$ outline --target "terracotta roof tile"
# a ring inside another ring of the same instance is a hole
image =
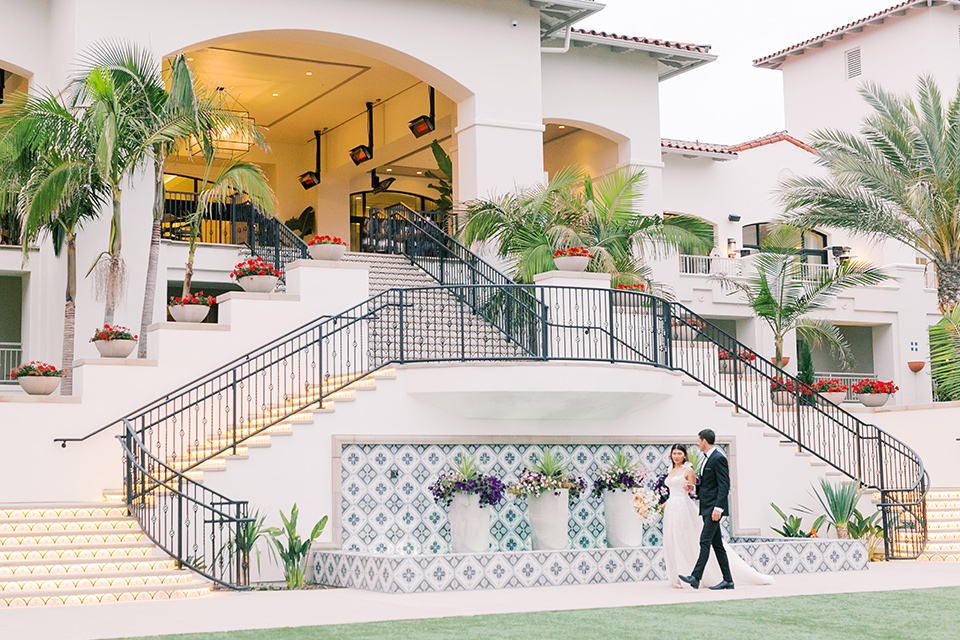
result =
[[[793,52],[805,49],[810,45],[845,32],[892,13],[916,6],[924,7],[943,3],[935,0],[931,3],[926,0],[907,0],[891,7],[829,31],[753,61],[753,66],[761,66],[766,62]]]
[[[648,44],[668,48],[704,53],[709,53],[711,46],[678,42],[661,39],[657,39],[641,37],[625,36],[601,31],[589,30],[575,28],[570,31],[577,34],[601,37],[643,44]]]
[[[737,155],[739,152],[779,142],[788,142],[811,153],[815,153],[814,149],[791,135],[785,131],[780,131],[751,140],[733,145],[702,143],[698,141],[689,141],[661,138],[661,144],[662,148],[729,155]]]

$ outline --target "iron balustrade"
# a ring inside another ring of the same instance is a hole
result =
[[[125,473],[124,498],[130,512],[150,539],[177,559],[178,566],[184,566],[223,586],[239,589],[249,588],[249,553],[237,544],[241,529],[251,522],[247,503],[234,501],[200,484],[152,455],[128,420],[123,420],[124,432],[117,437],[123,449]]]
[[[12,379],[11,372],[22,363],[22,344],[18,342],[0,342],[0,384],[16,384],[16,380]]]
[[[418,362],[535,361],[581,361],[640,364],[682,371],[804,450],[879,493],[888,559],[918,557],[926,542],[925,494],[928,486],[921,460],[908,446],[832,404],[697,315],[684,306],[647,294],[620,290],[538,286],[452,284],[433,287],[387,290],[336,316],[317,319],[120,419],[126,429],[126,493],[134,514],[145,528],[156,527],[155,518],[173,516],[169,495],[187,498],[187,511],[209,509],[213,524],[229,526],[218,519],[234,513],[220,505],[240,505],[221,496],[205,496],[190,476],[229,454],[243,453],[248,442],[264,433],[290,428],[289,422],[322,406],[324,400],[388,365]],[[530,294],[539,304],[516,308],[510,328],[523,327],[524,339],[537,348],[525,347],[471,304],[473,300],[514,300]],[[150,534],[166,551],[188,566],[193,566],[179,536],[172,533],[176,525],[167,523],[169,535]],[[721,367],[719,350],[740,355]],[[229,585],[229,574],[214,577]],[[204,564],[211,555],[214,545],[204,552]],[[247,517],[237,506],[235,520]],[[159,512],[151,508],[155,504],[167,505]],[[195,511],[191,526],[200,526]]]
[[[212,200],[202,213],[197,229],[198,241],[207,243],[245,245],[251,253],[275,265],[278,270],[285,272],[286,265],[294,260],[310,258],[307,246],[300,237],[274,217],[264,215],[241,196],[228,196]],[[189,217],[196,211],[198,194],[194,193],[166,192],[161,230],[161,238],[189,241],[190,237]]]

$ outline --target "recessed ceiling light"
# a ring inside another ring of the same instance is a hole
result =
[[[361,200],[361,197],[360,196],[356,196],[355,199],[357,200]]]
[[[195,59],[191,57],[187,57],[186,60],[188,61],[192,61]]]
[[[272,96],[275,97],[279,97],[279,94],[277,93],[273,93]]]
[[[392,168],[388,168],[387,167],[386,172],[392,172]]]
[[[314,72],[308,71],[304,74],[307,76],[312,76]]]
[[[418,175],[422,175],[423,173],[423,171],[417,171],[416,174]]]
[[[558,129],[565,129],[565,125],[558,125]]]

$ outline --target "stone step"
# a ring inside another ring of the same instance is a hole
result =
[[[78,518],[122,518],[128,515],[127,506],[120,502],[111,501],[98,503],[56,504],[28,506],[0,505],[0,522],[8,520],[22,521],[27,520],[42,521],[72,520]]]
[[[96,574],[80,575],[10,576],[0,576],[0,597],[10,597],[21,593],[38,591],[42,592],[101,588],[138,586],[165,585],[192,583],[196,580],[195,573],[181,569],[170,568],[148,572],[104,571]]]
[[[949,562],[960,563],[960,551],[954,552],[932,553],[928,551],[920,555],[920,557],[916,560],[919,562]]]
[[[70,532],[127,531],[139,528],[135,519],[129,517],[112,519],[94,518],[82,518],[49,520],[39,519],[6,519],[0,522],[0,534],[7,533],[23,534],[30,533],[41,533],[45,534]]]
[[[58,590],[53,592],[37,591],[26,591],[7,597],[0,597],[0,607],[7,608],[93,604],[124,602],[181,599],[199,597],[210,594],[212,587],[211,582],[196,580],[185,584],[166,585],[128,586],[123,588],[107,587],[82,589]]]
[[[55,559],[59,561],[66,559],[113,559],[151,556],[157,549],[149,539],[121,544],[116,543],[40,545],[5,548],[0,548],[0,564],[15,563],[19,561],[34,562]]]
[[[60,559],[50,562],[27,559],[0,565],[0,579],[12,577],[81,576],[85,574],[96,575],[106,572],[111,573],[136,575],[156,571],[166,571],[175,569],[175,561],[171,558],[143,558],[108,560],[85,558]]]

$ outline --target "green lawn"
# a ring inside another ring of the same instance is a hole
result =
[[[960,587],[875,593],[835,594],[688,604],[430,619],[329,626],[321,626],[153,637],[149,640],[311,640],[409,639],[438,640],[452,638],[462,639],[531,640],[543,638],[578,640],[586,638],[636,638],[641,640],[701,638],[708,640],[775,639],[858,640],[891,639],[954,640],[960,636]]]

